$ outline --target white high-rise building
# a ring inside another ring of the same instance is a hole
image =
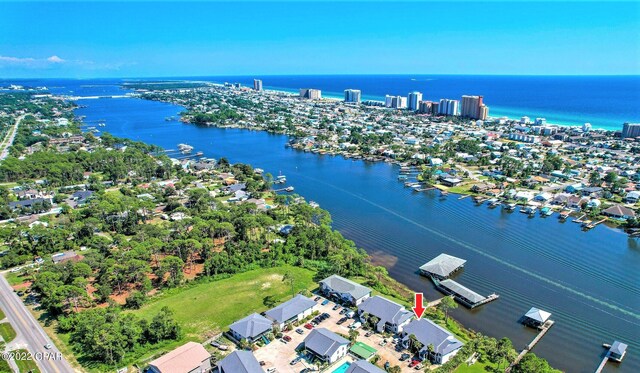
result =
[[[254,79],[254,86],[253,84],[254,90],[258,91],[262,91],[263,90],[262,85],[262,80],[256,79]]]
[[[458,100],[448,99],[441,99],[439,105],[438,110],[438,114],[443,115],[453,116],[457,116],[459,111],[459,102]]]
[[[393,100],[394,96],[388,95],[386,95],[385,98],[385,107],[389,108],[393,107]]]
[[[415,91],[408,94],[408,98],[407,102],[409,111],[410,110],[414,110],[412,111],[418,110],[420,101],[422,101],[422,93],[420,92]]]
[[[300,98],[315,100],[318,100],[322,98],[321,94],[321,90],[317,89],[311,89],[308,88],[304,89],[300,89]]]
[[[584,132],[588,132],[591,131],[592,127],[591,123],[584,123],[582,127],[582,131]]]
[[[348,103],[360,103],[361,99],[361,92],[360,90],[352,89],[348,89],[344,91],[344,101]]]

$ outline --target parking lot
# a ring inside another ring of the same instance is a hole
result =
[[[294,372],[298,373],[307,368],[314,366],[304,359],[291,366],[290,362],[298,356],[295,350],[302,343],[304,339],[309,334],[310,330],[301,325],[300,326],[284,333],[283,334],[292,340],[286,343],[281,340],[275,340],[267,345],[260,348],[254,352],[257,360],[265,362],[264,369],[275,367],[277,372]],[[409,372],[416,371],[408,367],[409,359],[403,362],[399,360],[401,355],[407,351],[397,352],[391,338],[387,338],[387,343],[382,347],[383,336],[375,333],[365,338],[366,331],[361,328],[358,330],[359,334],[358,341],[364,343],[377,350],[377,353],[380,357],[380,366],[388,361],[391,366],[399,365],[403,371]],[[322,297],[317,301],[319,314],[326,313],[330,316],[316,326],[326,328],[336,333],[347,336],[349,332],[349,326],[356,321],[352,318],[339,325],[336,323],[345,316],[339,312],[344,308],[332,309],[337,305],[333,302],[329,302],[323,306],[321,303],[326,300]],[[303,331],[301,335],[294,330],[299,329]],[[313,299],[318,298],[314,294]]]

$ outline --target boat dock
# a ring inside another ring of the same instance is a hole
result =
[[[614,341],[613,345],[603,344],[603,348],[604,347],[608,349],[606,353],[601,362],[595,371],[595,373],[599,373],[603,370],[606,363],[610,360],[617,362],[621,362],[624,357],[626,353],[626,350],[628,346],[624,343],[618,341]]]
[[[457,301],[466,307],[472,309],[495,300],[500,297],[495,293],[485,297],[477,293],[453,280],[449,279],[441,281],[431,276],[431,279],[434,283],[437,289],[447,295],[451,295]]]
[[[505,373],[509,373],[515,365],[517,365],[524,356],[534,348],[534,347],[542,338],[555,323],[553,320],[548,320],[538,327],[540,331],[532,341],[523,349],[512,363],[505,369]]]

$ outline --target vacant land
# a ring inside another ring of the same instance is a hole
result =
[[[469,367],[467,364],[462,364],[456,369],[455,373],[485,373],[491,371],[496,368],[496,365],[491,363],[485,363],[477,362]]]
[[[0,335],[6,343],[10,342],[16,337],[16,333],[10,323],[6,322],[2,323],[0,323]]]
[[[306,289],[310,290],[316,287],[313,277],[314,272],[306,269],[286,266],[273,268],[260,269],[238,274],[226,279],[205,283],[198,284],[186,289],[176,289],[169,291],[138,310],[133,312],[143,317],[150,318],[166,305],[175,313],[175,318],[183,328],[187,339],[201,340],[223,330],[231,323],[253,312],[260,312],[269,308],[262,303],[265,297],[270,296],[278,302],[290,299],[292,295],[291,282],[282,280],[286,272],[293,278],[293,293]]]

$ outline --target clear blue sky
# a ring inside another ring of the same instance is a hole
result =
[[[0,77],[116,77],[297,74],[365,74],[370,73],[403,74],[640,74],[640,2],[409,2],[405,3],[369,2],[336,3],[324,2],[204,2],[186,3],[32,2],[0,2]]]

